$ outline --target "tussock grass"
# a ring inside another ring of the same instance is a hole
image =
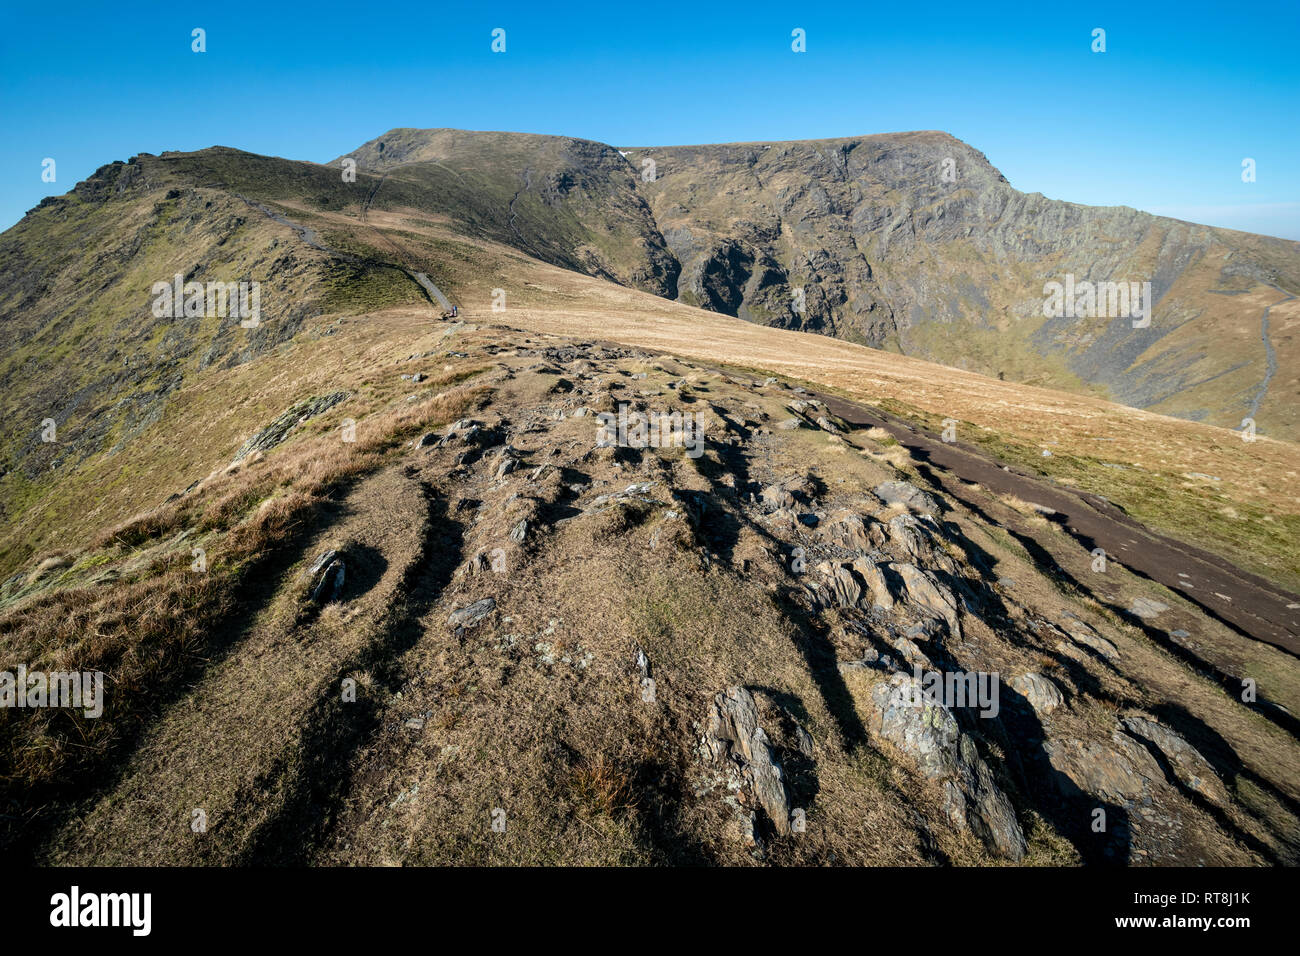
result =
[[[193,570],[189,549],[156,555],[141,569],[101,585],[52,591],[0,615],[0,660],[6,668],[24,664],[31,670],[105,672],[105,713],[93,720],[72,709],[0,710],[0,801],[21,799],[30,806],[43,792],[67,795],[86,785],[118,745],[132,736],[150,715],[247,622],[239,619],[240,596],[267,574],[270,561],[285,553],[312,527],[318,508],[356,479],[384,465],[389,454],[411,436],[462,416],[485,400],[486,389],[461,386],[376,415],[358,426],[356,443],[341,443],[332,434],[286,445],[249,468],[214,474],[191,494],[98,535],[89,549],[106,562],[122,562],[142,547],[190,526],[219,533],[207,547],[207,571]]]

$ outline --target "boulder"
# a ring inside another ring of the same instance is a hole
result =
[[[918,513],[934,515],[939,513],[939,505],[934,497],[906,481],[887,481],[876,487],[873,492],[884,504],[900,504]]]
[[[1046,716],[1063,704],[1064,700],[1060,691],[1050,679],[1036,673],[1030,672],[1011,678],[1010,686],[1021,695],[1038,715]]]
[[[930,666],[931,662],[929,658],[909,636],[891,631],[886,632],[883,636],[886,641],[906,664],[926,668]]]

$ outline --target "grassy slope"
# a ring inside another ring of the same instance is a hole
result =
[[[454,328],[399,309],[340,324],[338,333],[263,360],[278,373],[270,400],[317,387],[291,377],[300,363],[359,395],[378,379],[373,399],[347,402],[282,445],[94,545],[55,592],[0,621],[4,650],[22,653],[52,614],[69,616],[33,663],[73,667],[106,665],[119,687],[112,711],[74,748],[75,726],[25,723],[11,740],[5,783],[35,833],[56,826],[36,856],[53,863],[754,863],[746,848],[724,838],[730,815],[720,794],[700,787],[695,726],[717,688],[736,683],[753,688],[797,801],[810,812],[807,838],[767,841],[764,860],[777,863],[988,863],[987,851],[943,816],[941,794],[869,731],[871,675],[836,676],[835,661],[861,653],[861,641],[835,613],[816,620],[770,595],[785,583],[784,547],[726,488],[808,472],[834,501],[863,502],[865,489],[898,473],[883,454],[850,452],[839,440],[807,428],[751,448],[741,473],[718,441],[697,463],[672,450],[637,456],[591,451],[591,420],[546,416],[550,407],[637,397],[697,407],[716,438],[734,422],[783,418],[787,392],[749,389],[723,375],[636,355],[564,370],[588,392],[576,398],[536,368],[539,348],[569,344],[498,328]],[[963,667],[1048,670],[1072,694],[1052,733],[1105,742],[1119,709],[1154,710],[1176,700],[1236,749],[1244,777],[1267,789],[1285,785],[1295,746],[1083,596],[1042,576],[1010,537],[959,509],[950,514],[968,548],[1018,583],[1006,628],[967,618]],[[615,509],[558,526],[578,480],[584,504],[635,479],[658,482],[657,496],[702,494],[736,522],[736,532],[700,540],[662,504]],[[524,464],[502,482],[493,457],[458,465],[461,448],[409,449],[408,438],[465,413],[513,430],[508,443]],[[1025,622],[1070,611],[1091,621],[1120,646],[1125,669],[1069,663],[1052,652],[1051,636],[1031,638]],[[1032,863],[1077,863],[1070,822],[1004,768],[1023,812]],[[348,548],[360,591],[316,616],[305,603],[300,569],[323,547]],[[1172,793],[1157,805],[1183,822],[1175,858],[1239,864],[1258,861]],[[1265,834],[1288,818],[1266,795],[1241,797],[1256,819],[1233,809],[1230,824]],[[449,634],[447,613],[487,594],[497,599],[498,614],[466,635]],[[644,706],[630,664],[639,646],[653,662],[660,703]],[[188,571],[183,529],[196,528],[211,551],[206,577]],[[472,555],[506,543],[507,574],[469,571]],[[205,373],[226,398],[248,385],[243,368]],[[159,599],[199,577],[201,593],[154,614]],[[799,762],[792,720],[811,732],[815,762]],[[122,576],[94,586],[83,578],[95,556]],[[499,840],[485,822],[492,807],[508,807],[509,829]],[[337,416],[360,419],[356,445],[339,442]],[[410,403],[400,371],[432,374]],[[339,682],[351,676],[359,685],[358,705],[340,704]],[[508,531],[523,517],[533,528],[525,545],[509,544]],[[196,836],[187,826],[193,807],[208,813],[208,833]],[[992,739],[989,759],[1001,768],[1009,742]],[[70,792],[90,797],[72,813],[58,801]],[[97,770],[116,757],[119,773],[99,784]]]
[[[818,337],[764,329],[540,264],[507,247],[463,236],[438,213],[400,204],[408,186],[387,181],[362,222],[361,201],[380,181],[363,170],[351,185],[330,168],[215,150],[144,160],[153,182],[145,196],[43,211],[5,236],[10,251],[22,246],[32,263],[63,258],[60,280],[34,310],[10,291],[8,323],[19,328],[19,346],[5,357],[7,448],[25,450],[27,468],[11,466],[0,482],[9,540],[0,572],[8,573],[71,534],[83,536],[189,484],[274,414],[306,394],[286,389],[282,405],[266,399],[265,371],[252,361],[240,394],[192,383],[195,364],[216,339],[222,355],[241,354],[242,332],[182,323],[173,330],[143,319],[149,283],[200,262],[210,276],[273,267],[288,273],[278,294],[265,296],[264,312],[291,304],[304,317],[291,334],[310,339],[337,329],[337,317],[393,306],[428,313],[422,294],[394,265],[427,272],[459,299],[466,316],[592,334],[790,374],[872,400],[901,402],[919,416],[952,417],[976,426],[970,438],[1107,496],[1162,530],[1211,544],[1245,566],[1295,587],[1296,456],[1292,445],[1265,440],[1250,444],[1220,430],[1081,398],[998,382]],[[40,419],[52,413],[71,443],[87,410],[59,417],[67,394],[153,392],[166,371],[181,374],[185,393],[216,411],[203,426],[178,420],[172,399],[155,397],[135,421],[122,422],[96,406],[98,425],[74,458],[50,471],[51,452],[34,439]],[[330,263],[326,255],[304,247],[294,233],[228,196],[230,191],[266,202],[319,233],[322,242],[371,264]],[[91,247],[132,252],[128,267],[89,260]],[[135,455],[123,460],[104,455],[125,434],[138,435]],[[178,442],[195,450],[193,462],[156,457]],[[290,348],[271,321],[261,353]],[[506,316],[490,311],[492,289],[507,290]],[[125,359],[139,370],[128,383],[112,365]],[[1212,486],[1182,477],[1193,471],[1220,477]],[[1278,335],[1286,334],[1289,313],[1276,309]],[[222,193],[193,189],[200,182],[223,184]],[[74,233],[95,236],[95,243],[72,243]],[[1044,446],[1055,450],[1050,461],[1038,456]],[[101,290],[102,274],[115,280]],[[181,196],[164,198],[179,184]]]

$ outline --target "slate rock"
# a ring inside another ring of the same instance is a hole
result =
[[[906,481],[887,481],[876,487],[873,492],[884,504],[900,504],[918,513],[933,515],[939,513],[939,505],[934,497]]]
[[[923,775],[939,784],[945,796],[945,810],[954,824],[971,830],[993,853],[1015,861],[1022,860],[1028,848],[1013,806],[995,782],[992,772],[979,754],[973,739],[961,730],[952,711],[940,702],[925,700],[918,681],[910,675],[898,673],[872,687],[870,698],[874,712],[873,731],[913,759]]]
[[[496,607],[496,601],[491,598],[485,598],[452,612],[448,620],[449,625],[453,627],[473,627],[489,615]]]
[[[767,735],[759,725],[756,703],[748,690],[734,686],[716,694],[710,711],[701,749],[713,763],[734,762],[739,765],[745,780],[751,787],[756,801],[780,834],[790,833],[789,806],[781,768],[774,758]]]
[[[1200,794],[1217,805],[1223,807],[1228,805],[1229,797],[1224,784],[1207,760],[1178,733],[1165,725],[1146,717],[1138,715],[1123,718],[1120,723],[1128,733],[1151,743],[1164,755],[1178,780],[1186,787]]]
[[[957,613],[957,601],[952,592],[927,572],[909,563],[893,562],[888,565],[902,581],[903,591],[898,597],[906,603],[942,620],[947,624],[950,635],[960,640],[961,634]]]

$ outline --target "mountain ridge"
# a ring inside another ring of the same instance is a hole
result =
[[[621,148],[616,151],[638,175],[631,186],[650,206],[654,225],[646,234],[675,259],[678,276],[653,292],[764,324],[815,331],[990,374],[1077,391],[1095,391],[1124,403],[1235,428],[1254,409],[1257,429],[1285,436],[1300,427],[1292,398],[1300,389],[1295,375],[1272,381],[1270,353],[1300,357],[1290,314],[1271,339],[1260,321],[1270,287],[1300,290],[1300,243],[1161,217],[1125,206],[1092,207],[1015,190],[982,152],[943,131],[909,131],[811,140]],[[1082,281],[1151,281],[1155,303],[1150,327],[1132,328],[1127,315],[1051,319],[1043,316],[1044,284],[1068,274]],[[364,167],[394,135],[403,156],[425,149],[447,160],[474,137],[548,143],[544,135],[403,129],[370,140],[354,157]],[[584,142],[611,160],[611,146],[559,137],[556,143]],[[383,163],[390,176],[405,163]],[[947,160],[953,182],[942,183]]]
[[[345,179],[337,168],[222,149],[137,157],[101,170],[0,237],[0,654],[35,671],[105,672],[103,715],[0,708],[0,845],[15,858],[52,864],[662,863],[777,864],[1286,864],[1297,860],[1296,634],[1299,447],[1263,433],[1251,444],[1225,429],[704,310],[665,295],[677,260],[625,158],[560,144],[508,154],[481,141],[448,162],[427,159]],[[151,290],[178,277],[186,283],[262,282],[260,323],[203,308],[189,317],[156,307]],[[664,411],[693,423],[694,447],[602,438],[604,417]],[[919,670],[975,677],[987,706],[908,707],[897,695],[920,684]],[[459,308],[447,318],[420,276]],[[1098,571],[1097,535],[1112,554]],[[1100,806],[1115,825],[1090,827]]]

